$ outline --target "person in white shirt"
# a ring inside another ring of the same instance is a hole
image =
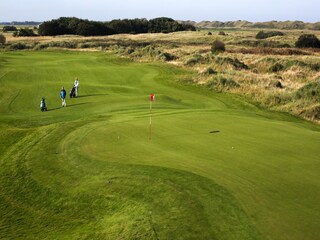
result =
[[[75,95],[78,96],[78,94],[79,82],[78,78],[76,78],[74,83],[75,91]]]

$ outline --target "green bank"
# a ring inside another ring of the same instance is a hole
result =
[[[135,63],[103,53],[49,51],[45,52],[0,52],[0,239],[315,239],[319,236],[320,214],[320,136],[319,127],[285,114],[267,112],[236,98],[182,83],[192,78],[192,73],[162,64]],[[67,99],[67,108],[61,107],[59,92],[63,85],[68,93],[76,77],[80,79],[79,98]],[[152,125],[150,133],[149,93],[155,93],[156,97],[152,107]],[[40,112],[39,106],[42,95],[46,98],[48,112]]]

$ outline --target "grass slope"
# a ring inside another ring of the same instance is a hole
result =
[[[175,68],[162,65],[138,64],[101,53],[59,52],[8,52],[0,54],[0,239],[315,239],[319,236],[320,212],[320,181],[319,172],[320,136],[319,127],[286,115],[262,111],[239,100],[199,88],[181,85],[176,80],[189,77],[189,73]],[[60,108],[59,90],[63,84],[69,91],[76,76],[80,79],[79,98],[67,100],[67,108]],[[148,95],[152,92],[156,93],[153,114],[152,140],[148,140],[149,128],[149,106]],[[38,111],[41,96],[46,96],[49,111],[44,113]]]

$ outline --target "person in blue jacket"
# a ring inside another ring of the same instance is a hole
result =
[[[62,106],[65,107],[66,107],[66,92],[64,88],[63,86],[60,92],[60,97],[62,101]]]

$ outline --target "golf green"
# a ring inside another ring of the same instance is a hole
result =
[[[191,72],[164,64],[135,63],[103,52],[43,51],[0,52],[0,239],[291,239],[317,239],[320,234],[320,127],[286,114],[269,112],[254,106],[236,97],[215,92],[211,90],[184,83],[193,77]],[[68,94],[76,77],[80,78],[79,97],[70,99],[67,95],[67,107],[62,107],[59,93],[63,85]],[[155,100],[152,105],[152,125],[150,129],[150,93],[155,93]],[[40,98],[45,96],[48,111],[40,112]]]

